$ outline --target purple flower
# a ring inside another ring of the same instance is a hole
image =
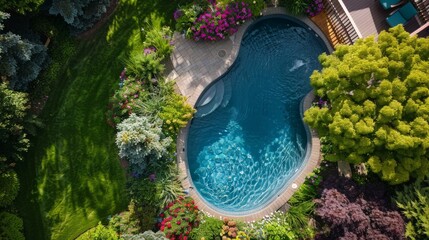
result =
[[[183,12],[179,9],[177,9],[173,14],[174,19],[177,21],[177,19],[179,19],[183,14]]]
[[[151,182],[154,182],[156,180],[156,176],[155,173],[153,173],[148,176],[150,177],[148,177]]]

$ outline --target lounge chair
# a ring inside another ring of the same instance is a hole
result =
[[[405,3],[405,0],[381,0],[379,1],[382,7],[386,10],[399,6]]]
[[[397,25],[402,24],[404,25],[415,16],[416,16],[418,12],[411,2],[409,2],[397,10],[393,12],[390,16],[386,18],[386,20],[391,27],[393,27]]]

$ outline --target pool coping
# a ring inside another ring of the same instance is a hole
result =
[[[278,197],[262,208],[245,214],[241,213],[239,214],[220,212],[208,206],[204,200],[198,194],[192,183],[188,168],[186,149],[187,138],[191,121],[189,121],[186,127],[181,130],[178,136],[177,143],[177,162],[179,170],[179,178],[184,188],[188,190],[189,195],[194,199],[196,204],[200,210],[212,216],[220,218],[226,217],[240,220],[248,222],[257,220],[267,216],[284,206],[293,194],[305,180],[305,177],[309,174],[319,165],[321,157],[320,148],[320,141],[315,131],[310,129],[311,136],[311,152],[306,164],[301,170],[295,178],[288,182],[288,187],[284,188],[284,191],[278,194]],[[206,87],[216,80],[228,70],[235,60],[238,54],[242,38],[247,29],[254,21],[252,20],[244,23],[228,43],[233,43],[228,58],[224,58],[224,65],[214,74],[204,74],[207,69],[198,67],[197,72],[200,68],[202,79],[191,91],[185,92],[181,86],[177,86],[179,91],[184,95],[188,97],[186,101],[194,107],[196,102]],[[291,16],[300,20],[312,28],[324,42],[329,52],[332,52],[332,47],[320,29],[307,17],[303,17]],[[272,15],[281,14],[289,16],[284,8],[267,8],[262,15]],[[304,111],[312,106],[312,102],[314,98],[313,92],[311,92],[304,97],[302,111]],[[174,79],[178,77],[178,73],[173,71],[169,76]]]

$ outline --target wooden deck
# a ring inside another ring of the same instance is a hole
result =
[[[384,10],[381,6],[378,0],[342,0],[362,35],[362,37],[366,37],[372,35],[377,36],[380,32],[389,28],[389,26],[386,21],[387,16],[396,9]],[[410,33],[414,31],[419,28],[419,24],[417,19],[412,19],[405,25],[405,29]]]

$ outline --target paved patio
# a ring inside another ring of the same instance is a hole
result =
[[[228,70],[235,60],[237,56],[242,37],[251,22],[250,20],[240,27],[239,31],[233,36],[222,41],[213,43],[209,42],[196,42],[186,39],[181,34],[175,34],[174,40],[176,48],[173,52],[171,57],[173,69],[167,78],[176,81],[177,87],[181,94],[188,97],[188,103],[194,106],[199,96],[208,85]],[[297,175],[285,190],[281,193],[263,209],[253,213],[245,215],[235,215],[231,213],[226,214],[217,212],[216,210],[207,205],[205,201],[201,198],[193,186],[191,178],[187,166],[186,143],[190,122],[188,126],[181,130],[177,142],[177,159],[180,172],[180,179],[184,188],[189,190],[189,195],[193,197],[200,209],[208,214],[222,218],[227,217],[249,221],[257,220],[275,211],[284,206],[297,188],[296,187],[303,183],[307,175],[319,164],[320,158],[320,141],[313,131],[310,136],[311,142],[311,151],[308,156],[306,166]],[[323,39],[332,52],[331,46],[322,33],[307,17],[299,19],[314,29],[318,35]],[[287,14],[283,8],[268,8],[263,15],[278,14]],[[304,101],[303,108],[306,109],[311,106],[313,95],[309,94]]]

